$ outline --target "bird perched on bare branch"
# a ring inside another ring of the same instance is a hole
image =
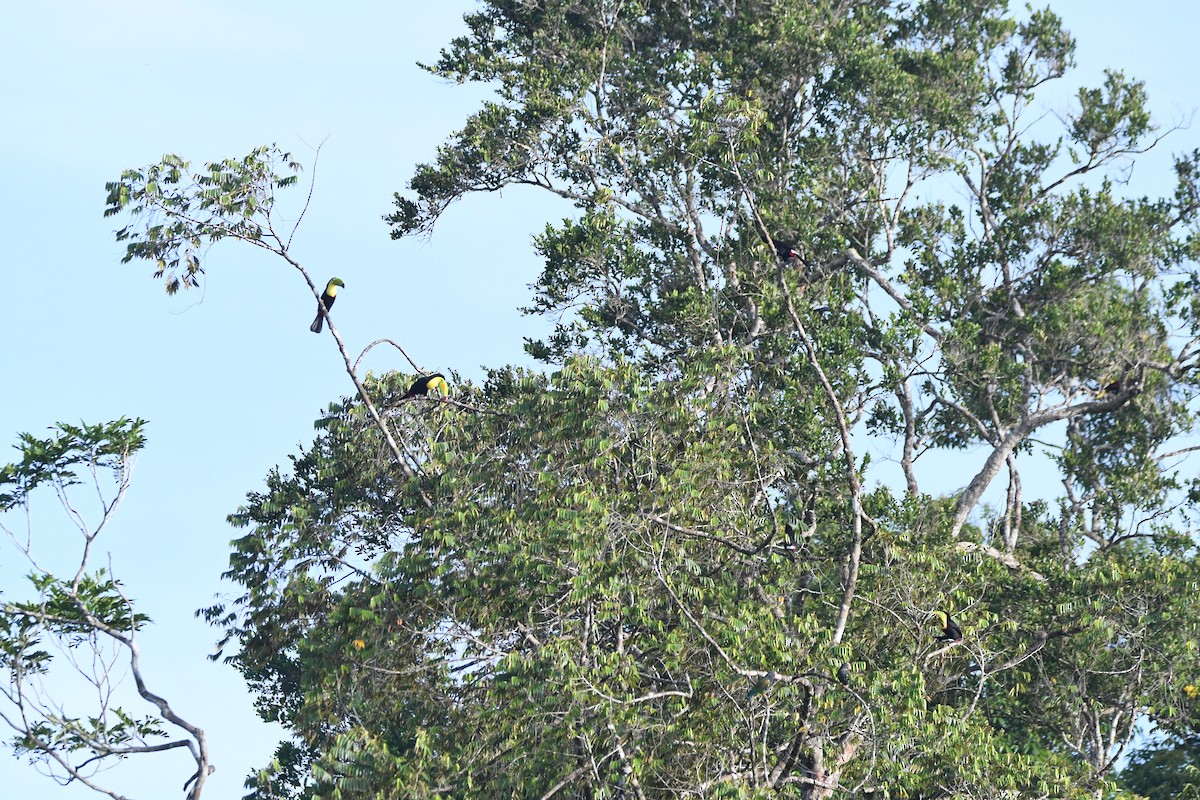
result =
[[[344,288],[345,284],[340,278],[335,277],[330,279],[321,297],[318,305],[316,317],[310,327],[310,332],[319,333],[323,330],[323,324],[326,313],[331,309],[335,301],[338,289]]]

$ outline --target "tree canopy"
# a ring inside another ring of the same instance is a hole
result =
[[[1060,118],[1038,116],[1036,97],[1072,67],[1074,42],[1049,10],[1015,18],[999,0],[723,0],[485,0],[429,72],[457,82],[486,82],[496,93],[415,175],[388,218],[394,236],[427,234],[460,197],[520,184],[568,200],[567,217],[534,238],[544,264],[529,311],[557,320],[553,335],[525,346],[547,369],[493,368],[479,385],[456,384],[455,404],[403,397],[412,375],[370,376],[319,420],[317,439],[230,518],[240,530],[227,574],[242,594],[205,611],[258,695],[261,713],[295,734],[251,785],[255,798],[547,797],[1097,797],[1116,790],[1112,771],[1141,724],[1192,730],[1199,636],[1191,447],[1198,345],[1196,242],[1200,153],[1178,156],[1170,195],[1126,197],[1123,169],[1158,139],[1142,83],[1112,71]],[[266,149],[187,179],[177,157],[110,183],[110,213],[151,213],[150,225],[124,227],[130,258],[149,258],[170,290],[189,287],[201,270],[189,248],[232,235],[295,260],[269,213],[290,158]],[[1056,500],[1026,500],[1021,475],[1062,485]]]

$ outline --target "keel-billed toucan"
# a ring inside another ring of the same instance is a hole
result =
[[[322,331],[325,313],[331,309],[335,301],[338,289],[345,285],[341,279],[335,277],[330,279],[320,299],[316,316],[310,327],[310,332],[319,333]]]
[[[428,396],[429,391],[433,390],[438,392],[444,397],[448,396],[449,392],[449,388],[443,374],[439,373],[435,373],[430,375],[420,377],[413,382],[402,399],[407,399],[419,396]]]
[[[939,611],[936,612],[942,623],[943,627],[943,631],[941,635],[936,637],[936,641],[962,642],[963,634],[961,629],[957,623],[952,620],[948,612]]]

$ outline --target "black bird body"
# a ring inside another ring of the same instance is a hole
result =
[[[779,260],[786,265],[793,259],[804,262],[798,250],[798,243],[794,240],[786,238],[787,232],[782,232],[777,236],[772,236],[769,240],[765,232],[760,231],[759,235],[762,240],[773,247]]]
[[[790,523],[786,523],[784,527],[785,540],[784,545],[785,552],[794,563],[796,556],[798,549],[798,541],[794,527]]]
[[[335,277],[330,280],[321,296],[318,306],[316,316],[313,322],[310,326],[310,331],[317,333],[322,332],[324,319],[326,312],[330,310],[335,302],[338,289],[345,286],[341,279]]]
[[[430,388],[441,391],[444,394],[448,394],[448,385],[445,380],[444,375],[440,373],[436,373],[429,375],[420,377],[412,383],[406,393],[401,399],[407,399],[419,396],[428,396]]]
[[[943,631],[941,635],[936,637],[936,641],[940,641],[961,642],[963,638],[963,633],[959,625],[953,621],[948,612],[938,612],[943,622]]]
[[[786,264],[793,259],[800,260],[800,255],[796,248],[796,244],[793,242],[775,239],[774,244],[775,250],[779,259]]]

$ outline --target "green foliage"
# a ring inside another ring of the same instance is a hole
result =
[[[113,422],[94,425],[58,423],[56,435],[40,439],[27,433],[20,434],[18,448],[22,460],[0,467],[0,512],[6,512],[27,503],[29,494],[40,486],[48,483],[61,491],[80,482],[80,470],[85,469],[93,480],[103,471],[108,471],[115,482],[120,483],[126,478],[130,460],[145,443],[143,432],[146,421],[121,419]]]
[[[396,446],[355,399],[333,405],[318,423],[318,438],[229,519],[240,531],[227,574],[241,595],[204,611],[257,693],[260,711],[296,736],[251,786],[257,798],[492,796],[1087,797],[1118,793],[1113,766],[1142,723],[1192,733],[1199,633],[1194,501],[1200,492],[1182,460],[1197,398],[1199,155],[1179,157],[1171,197],[1125,197],[1120,169],[1154,141],[1143,85],[1112,71],[1061,123],[1029,124],[1042,88],[1072,67],[1074,42],[1049,10],[1015,21],[1000,0],[813,2],[487,0],[429,71],[448,80],[488,82],[496,93],[414,176],[389,219],[394,236],[426,233],[459,197],[515,184],[541,187],[574,205],[534,240],[545,264],[528,310],[555,320],[551,336],[525,344],[547,373],[494,369],[482,386],[456,385],[455,404],[401,399],[411,376],[387,374],[365,382]],[[260,151],[220,173],[238,191],[178,193],[183,167],[171,183],[134,173],[110,187],[110,210],[165,213],[170,223],[118,234],[177,285],[195,273],[185,249],[230,234],[260,245],[268,235],[274,151]],[[1063,488],[1057,500],[1027,501],[1021,476]],[[938,611],[952,611],[964,640],[938,641]]]
[[[144,445],[144,420],[123,418],[110,423],[72,425],[60,423],[49,438],[19,435],[20,460],[0,467],[0,526],[29,564],[30,600],[0,599],[0,666],[7,674],[0,692],[0,716],[12,732],[7,744],[19,755],[63,783],[79,780],[100,791],[119,796],[94,780],[99,770],[130,755],[188,747],[206,776],[208,758],[203,752],[203,732],[175,716],[166,700],[149,692],[139,667],[133,639],[150,618],[136,609],[119,582],[104,569],[90,569],[89,558],[94,541],[109,522],[127,489],[132,461]],[[52,493],[61,501],[65,515],[81,533],[79,563],[63,576],[47,571],[34,556],[34,539],[28,527],[24,536],[15,536],[9,520],[22,511],[29,515],[34,495]],[[73,681],[82,682],[97,699],[93,715],[74,715],[58,697]],[[131,677],[137,693],[156,708],[146,716],[136,716],[127,708],[121,684]],[[73,492],[78,485],[100,501],[100,519],[88,520]],[[185,729],[192,740],[171,739],[167,722]],[[202,781],[197,781],[190,797],[198,798]],[[5,589],[10,598],[17,586]]]
[[[297,180],[295,173],[301,168],[291,155],[272,145],[259,147],[243,158],[207,163],[200,171],[192,171],[190,163],[173,154],[164,155],[160,162],[139,170],[125,170],[118,181],[108,182],[105,217],[128,213],[137,222],[117,230],[117,240],[127,242],[123,264],[139,258],[155,264],[154,278],[165,278],[167,294],[198,286],[202,269],[198,255],[207,245],[229,237],[265,246],[269,239],[283,246],[282,234],[276,231],[272,215],[276,190],[292,186]]]
[[[275,475],[231,521],[250,530],[239,540],[228,577],[250,589],[231,609],[209,609],[243,645],[235,659],[257,688],[265,715],[286,722],[310,748],[314,797],[358,797],[392,785],[415,797],[451,785],[465,792],[544,793],[593,758],[606,766],[587,781],[677,786],[720,770],[745,743],[770,753],[800,739],[807,747],[832,746],[848,727],[868,733],[879,759],[856,777],[913,794],[932,784],[1068,795],[1090,780],[1077,761],[1058,756],[1059,732],[1044,721],[1092,713],[1125,694],[1131,668],[1147,670],[1138,696],[1175,708],[1169,676],[1195,659],[1196,622],[1187,593],[1198,577],[1190,561],[1148,555],[1063,564],[1058,551],[1028,558],[1051,582],[1045,586],[989,561],[956,554],[948,535],[953,504],[913,496],[900,505],[881,489],[868,503],[883,531],[869,544],[858,594],[871,600],[857,609],[843,644],[832,643],[848,512],[836,472],[821,478],[770,445],[750,416],[765,405],[750,392],[696,416],[708,380],[731,366],[699,362],[675,383],[645,387],[635,367],[574,358],[549,378],[502,370],[464,400],[504,413],[479,415],[396,406],[406,451],[418,453],[436,506],[423,509],[388,463],[360,408],[349,402],[330,408],[313,449],[293,460],[293,476]],[[798,497],[757,504],[745,487],[745,475],[777,472]],[[947,652],[933,641],[936,607],[955,608],[969,644]],[[288,796],[308,783],[281,772],[259,786],[261,797]],[[806,498],[815,498],[816,526],[797,551],[783,527],[804,524]],[[391,375],[370,386],[376,397],[399,397],[408,377]],[[1053,521],[1026,520],[1025,537],[1053,536]],[[860,665],[844,689],[834,675],[842,659]],[[778,679],[754,693],[755,676],[773,672]],[[792,770],[805,770],[806,748],[792,756]],[[617,745],[637,750],[623,767]]]
[[[1121,786],[1138,796],[1157,800],[1184,800],[1200,796],[1200,747],[1194,738],[1183,740],[1172,740],[1138,750],[1120,775]]]

